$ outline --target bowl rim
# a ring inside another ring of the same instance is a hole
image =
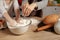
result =
[[[8,28],[10,28],[11,29],[21,27],[25,27],[29,26],[32,22],[30,19],[30,23],[24,26],[20,26],[16,27],[16,26],[11,27],[11,25],[9,25],[8,21],[7,23]]]

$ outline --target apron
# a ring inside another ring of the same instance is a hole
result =
[[[42,17],[43,15],[42,9],[38,10],[37,11],[38,7],[36,7],[31,13],[28,17],[33,16]],[[28,0],[29,4],[33,3],[34,2],[39,2],[43,0]]]
[[[15,15],[14,12],[14,1],[12,1],[12,3],[9,9],[8,10],[5,6],[5,10],[6,9],[8,13],[11,18]],[[3,4],[4,6],[6,5],[4,4]]]
[[[38,9],[38,7],[35,8],[35,9],[32,11],[31,14],[28,16],[27,17],[37,16],[37,17],[42,17],[43,15],[42,9],[39,10],[37,10]],[[30,4],[34,2],[39,2],[43,0],[28,0],[28,2]],[[24,3],[22,2],[23,0],[18,0],[18,2],[20,6]],[[22,12],[22,9],[20,8],[20,10]],[[21,13],[22,14],[22,13]],[[21,16],[22,16],[22,15]]]

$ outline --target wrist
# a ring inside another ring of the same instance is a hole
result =
[[[32,3],[32,6],[34,6],[34,8],[38,6],[37,5],[36,3]]]
[[[35,3],[33,3],[30,5],[32,9],[33,10],[37,9],[37,4]]]
[[[17,16],[15,19],[16,20],[18,20]]]

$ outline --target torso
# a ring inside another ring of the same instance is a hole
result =
[[[7,11],[8,11],[13,3],[11,0],[11,2],[8,6],[5,1],[3,1],[3,5]]]
[[[14,4],[12,0],[11,2],[8,6],[4,0],[3,5],[8,12],[11,17],[13,17],[14,13],[13,15],[14,11],[13,12],[14,7],[13,4]]]

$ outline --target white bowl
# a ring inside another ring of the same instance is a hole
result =
[[[55,23],[54,28],[55,32],[58,34],[60,34],[60,19],[57,19],[59,20]]]
[[[14,27],[10,26],[8,22],[7,21],[7,25],[10,31],[14,34],[24,34],[28,29],[31,22],[30,20],[30,23],[26,25],[21,25],[20,23],[20,26],[16,26]]]

